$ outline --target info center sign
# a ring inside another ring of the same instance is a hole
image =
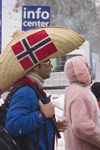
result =
[[[22,30],[26,31],[29,30],[33,28],[46,26],[50,26],[50,6],[23,6],[22,9]]]

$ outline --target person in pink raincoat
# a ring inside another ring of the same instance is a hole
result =
[[[99,109],[96,98],[90,89],[91,77],[92,77],[91,72],[92,68],[89,66],[88,65],[85,58],[81,56],[76,56],[66,61],[64,69],[64,71],[70,83],[70,86],[65,89],[64,108],[63,115],[67,117],[66,118],[68,121],[68,127],[64,134],[65,142],[65,150],[100,150],[100,136],[99,113]]]

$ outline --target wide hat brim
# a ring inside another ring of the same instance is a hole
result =
[[[74,50],[80,47],[85,41],[85,39],[80,35],[74,32],[73,31],[66,28],[60,27],[48,26],[50,27],[43,27],[37,28],[30,30],[26,31],[26,32],[18,30],[15,32],[14,33],[14,37],[11,41],[3,51],[0,56],[0,94],[1,94],[6,91],[16,83],[19,79],[23,78],[28,71],[32,69],[33,66],[25,70],[23,68],[16,57],[11,47],[18,42],[30,35],[34,33],[37,33],[38,31],[45,30],[46,32],[49,36],[55,46],[57,50],[58,51],[45,58],[39,62],[37,63],[42,63],[40,62],[45,61],[52,58],[55,58],[63,56],[68,53],[69,53]],[[34,66],[37,65],[36,63]]]

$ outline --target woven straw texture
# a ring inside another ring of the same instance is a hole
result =
[[[30,30],[26,31],[26,32],[18,30],[15,32],[14,32],[13,36],[14,36],[10,43],[7,46],[3,51],[0,56],[0,94],[1,94],[6,91],[11,87],[20,79],[24,77],[27,72],[31,69],[32,69],[32,67],[26,70],[23,69],[23,68],[14,54],[11,48],[11,46],[15,44],[28,36],[39,31],[44,30],[46,31],[49,36],[56,47],[57,48],[57,52],[53,54],[41,61],[41,62],[49,59],[63,56],[68,53],[80,47],[85,41],[83,37],[69,29],[61,27],[40,27],[42,28],[37,28]]]

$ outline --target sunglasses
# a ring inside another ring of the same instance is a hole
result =
[[[50,59],[49,61],[40,63],[43,64],[47,66],[48,67],[50,67],[51,63]]]

